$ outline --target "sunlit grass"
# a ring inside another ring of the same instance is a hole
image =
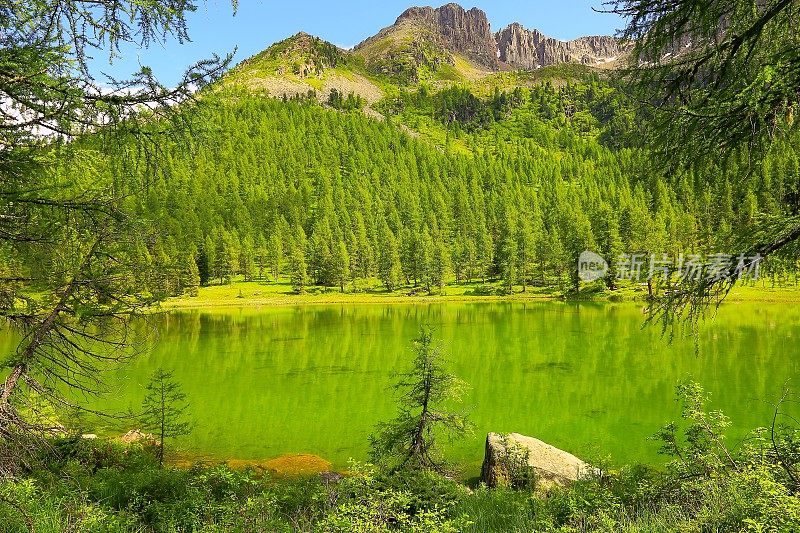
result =
[[[505,301],[559,299],[642,303],[647,301],[648,293],[647,284],[623,282],[613,291],[606,289],[600,282],[584,285],[577,295],[564,295],[565,286],[552,285],[545,287],[527,286],[524,291],[522,286],[515,286],[513,294],[508,294],[500,281],[461,283],[449,282],[441,293],[436,288],[431,295],[421,286],[408,285],[392,292],[387,292],[378,279],[362,280],[356,285],[348,284],[343,292],[337,287],[309,287],[301,294],[296,294],[287,278],[276,281],[245,281],[238,279],[227,285],[214,284],[200,288],[197,297],[185,296],[168,300],[162,305],[167,308],[195,308],[225,306],[249,307],[255,306],[353,303],[405,303],[443,301]],[[800,302],[800,288],[792,283],[774,284],[768,279],[736,286],[725,301],[732,304],[742,302],[770,302],[779,303]]]

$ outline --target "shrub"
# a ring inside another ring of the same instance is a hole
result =
[[[538,477],[535,469],[530,466],[530,450],[518,443],[510,441],[506,435],[502,435],[502,441],[504,453],[498,458],[497,470],[498,474],[498,485],[516,489],[526,489],[531,490],[535,489],[538,481]]]
[[[455,533],[464,529],[470,524],[465,516],[451,517],[449,511],[453,508],[453,504],[441,504],[430,500],[424,508],[419,507],[419,501],[410,490],[400,490],[388,487],[379,480],[371,466],[354,465],[353,475],[343,480],[337,488],[338,497],[334,506],[318,524],[318,530],[333,533],[337,532],[348,533],[395,531],[415,533]],[[417,481],[430,488],[434,485],[420,477]]]
[[[469,494],[464,486],[446,477],[427,470],[410,470],[406,469],[389,474],[383,474],[376,477],[376,482],[382,489],[406,492],[411,496],[408,511],[413,515],[421,511],[431,511],[437,508],[450,508]]]

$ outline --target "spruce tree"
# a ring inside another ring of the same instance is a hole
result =
[[[277,282],[280,275],[284,254],[282,241],[280,236],[277,231],[273,231],[268,240],[267,257],[267,261],[273,281]]]
[[[522,293],[526,292],[528,283],[533,270],[532,266],[535,258],[535,249],[536,237],[534,233],[533,225],[530,218],[522,215],[516,225],[517,270],[517,276],[519,281],[522,285]]]
[[[190,433],[192,424],[187,418],[186,412],[189,406],[180,384],[174,381],[172,373],[159,368],[155,371],[146,387],[146,394],[142,404],[141,424],[144,430],[155,433],[158,439],[158,457],[159,465],[163,467],[165,445],[167,439],[186,435]]]
[[[200,284],[201,284],[200,273],[197,263],[192,254],[185,254],[182,262],[184,266],[181,272],[181,289],[183,293],[193,297],[197,297]]]
[[[435,282],[435,270],[434,259],[435,248],[433,240],[426,226],[421,236],[417,253],[416,263],[419,270],[419,275],[425,289],[430,294],[432,291],[432,287]]]
[[[289,258],[289,268],[290,282],[295,293],[299,294],[304,293],[309,283],[306,258],[306,246],[307,242],[305,234],[302,228],[298,228],[294,241],[293,240]]]
[[[433,285],[437,286],[440,294],[443,294],[446,281],[451,269],[451,263],[450,252],[444,239],[438,234],[433,246],[433,253],[431,258],[430,273],[430,278]]]
[[[397,469],[428,469],[442,471],[445,465],[441,457],[441,450],[437,438],[443,434],[451,438],[462,437],[470,431],[472,426],[465,416],[447,409],[447,404],[461,399],[464,384],[445,369],[444,357],[440,347],[434,345],[432,331],[423,329],[413,343],[415,356],[411,370],[401,376],[394,389],[399,393],[399,415],[393,420],[379,425],[376,434],[370,437],[373,459]]]
[[[350,259],[345,241],[339,241],[336,251],[333,255],[333,271],[334,281],[339,285],[341,293],[344,293],[346,284],[350,276]]]
[[[378,266],[378,272],[381,282],[388,292],[393,292],[399,284],[402,274],[402,270],[398,245],[395,237],[388,225],[384,222],[381,227]]]
[[[217,277],[217,244],[209,233],[205,238],[203,248],[206,257],[208,268],[208,276],[204,285],[210,284],[213,279]]]

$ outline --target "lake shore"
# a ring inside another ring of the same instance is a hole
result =
[[[514,294],[500,294],[499,285],[455,284],[446,286],[443,294],[428,294],[422,289],[407,288],[390,293],[377,289],[355,292],[328,288],[314,287],[302,294],[295,294],[288,283],[238,282],[227,285],[214,285],[200,288],[197,297],[186,296],[168,299],[161,304],[161,310],[185,310],[219,308],[228,308],[365,304],[401,304],[533,302],[563,301],[570,302],[627,303],[646,304],[647,291],[643,286],[626,286],[614,291],[587,291],[579,295],[566,296],[552,288],[529,287],[523,292],[522,287],[516,287]],[[767,282],[749,286],[736,287],[722,304],[747,303],[800,303],[800,286],[773,287]]]

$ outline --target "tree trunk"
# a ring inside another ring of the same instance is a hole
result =
[[[0,403],[4,406],[10,404],[10,399],[20,380],[26,374],[29,364],[33,358],[37,349],[44,341],[47,334],[53,329],[60,314],[66,309],[67,301],[77,288],[79,278],[83,271],[87,269],[101,240],[97,239],[91,248],[71,280],[63,291],[57,304],[36,329],[5,382],[0,393]]]

